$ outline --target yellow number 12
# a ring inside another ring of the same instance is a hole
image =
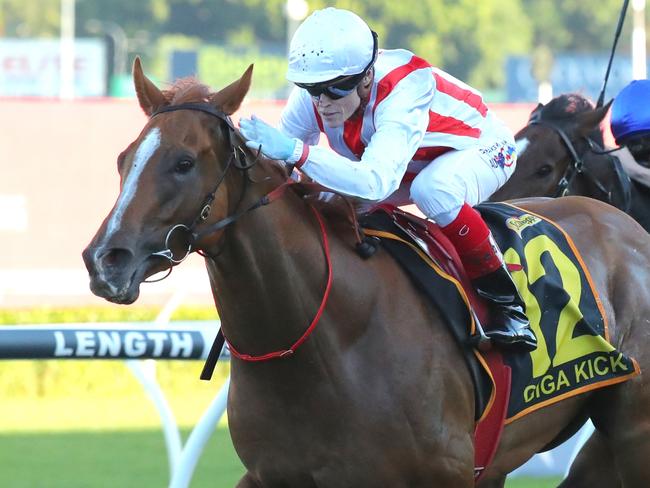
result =
[[[526,305],[526,313],[538,340],[538,348],[530,353],[533,366],[532,375],[536,378],[545,374],[551,365],[558,366],[593,352],[614,350],[613,346],[602,340],[594,340],[594,336],[584,335],[573,338],[574,328],[583,317],[579,307],[582,290],[580,272],[568,256],[547,236],[541,234],[527,242],[524,248],[525,259],[528,265],[528,272],[523,270],[513,271],[512,276]],[[558,322],[556,336],[556,353],[553,358],[550,357],[546,341],[542,333],[540,324],[543,311],[538,300],[530,290],[530,286],[547,273],[540,260],[544,253],[548,253],[558,270],[562,281],[562,286],[569,296],[569,301],[561,311]],[[504,259],[508,263],[521,265],[520,257],[513,248],[508,248],[504,254]]]

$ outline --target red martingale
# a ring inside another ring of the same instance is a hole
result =
[[[251,355],[239,352],[234,347],[226,338],[225,340],[232,356],[238,359],[251,362],[257,362],[286,357],[291,356],[299,346],[305,342],[316,327],[322,315],[330,293],[332,282],[332,266],[329,245],[326,231],[323,219],[317,209],[312,206],[311,208],[318,221],[322,236],[323,248],[327,265],[327,282],[321,303],[317,312],[310,325],[299,339],[287,349],[275,351],[260,355]]]

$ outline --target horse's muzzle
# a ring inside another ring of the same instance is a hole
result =
[[[139,270],[134,264],[134,255],[130,250],[123,248],[107,248],[103,246],[97,247],[90,245],[83,251],[82,256],[89,274],[90,286],[92,293],[111,302],[123,304],[133,303],[139,297],[139,285],[142,279],[138,279],[138,275],[144,275],[144,270]]]

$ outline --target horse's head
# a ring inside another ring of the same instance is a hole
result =
[[[565,191],[564,180],[572,179],[571,194],[587,194],[589,181],[579,178],[573,178],[576,163],[587,158],[602,157],[590,150],[591,145],[603,146],[603,140],[600,125],[608,110],[611,102],[603,107],[595,108],[592,103],[580,95],[569,94],[556,97],[546,105],[540,104],[532,111],[528,125],[518,132],[515,137],[518,150],[518,158],[515,172],[504,186],[492,196],[491,200],[505,200],[514,198],[534,196],[558,196]],[[603,165],[593,164],[594,171],[605,171]]]
[[[140,62],[137,58],[133,67],[133,78],[139,103],[149,119],[139,136],[119,156],[117,162],[120,179],[120,193],[114,206],[83,253],[83,258],[90,276],[90,286],[93,293],[115,303],[131,303],[137,299],[141,282],[154,274],[165,270],[183,260],[192,247],[196,248],[195,231],[199,226],[225,218],[238,195],[229,190],[227,183],[238,171],[227,171],[233,166],[242,169],[245,156],[239,138],[228,116],[238,109],[251,84],[252,65],[240,79],[218,92],[211,92],[208,87],[190,79],[180,80],[168,91],[160,91],[143,73]],[[216,232],[206,239],[218,239],[220,233]]]

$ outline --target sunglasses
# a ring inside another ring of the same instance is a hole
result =
[[[354,91],[365,75],[365,71],[355,75],[339,77],[337,79],[319,83],[296,83],[297,86],[306,90],[313,97],[318,98],[324,94],[329,98],[333,100],[337,100],[347,96]]]
[[[344,75],[329,81],[314,83],[294,83],[299,87],[305,89],[313,97],[318,98],[324,94],[329,98],[333,100],[338,100],[352,93],[375,62],[378,54],[378,35],[372,30],[373,42],[373,55],[371,60],[361,73],[350,75]]]

